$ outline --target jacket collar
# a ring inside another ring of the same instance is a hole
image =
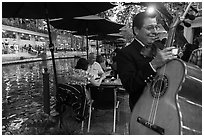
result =
[[[136,50],[140,52],[144,47],[137,39],[134,39],[132,43],[130,44],[136,48]]]

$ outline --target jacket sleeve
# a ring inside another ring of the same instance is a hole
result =
[[[131,56],[121,50],[120,51],[117,55],[117,68],[119,75],[119,76],[124,87],[128,92],[131,92],[137,90],[143,90],[144,87],[149,80],[153,79],[156,73],[151,67],[148,61],[143,61],[139,63],[134,60]],[[141,66],[138,66],[139,65]]]

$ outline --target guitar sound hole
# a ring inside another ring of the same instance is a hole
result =
[[[168,86],[168,80],[166,76],[164,75],[160,75],[156,76],[156,77],[153,81],[151,85],[151,93],[154,98],[157,98],[163,96],[167,90]]]

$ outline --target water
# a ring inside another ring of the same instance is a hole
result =
[[[42,97],[43,89],[43,82],[42,80],[43,76],[42,71],[44,67],[45,63],[43,62],[36,62],[32,63],[3,66],[2,69],[2,134],[15,134],[21,127],[26,125],[24,123],[30,119],[33,115],[39,112],[43,111],[43,95]],[[75,66],[76,62],[76,59],[72,58],[68,59],[64,59],[56,60],[56,65],[57,73],[59,76],[64,74],[68,72],[69,68]],[[51,100],[50,98],[51,106],[51,111],[52,111],[55,99],[54,98],[55,93],[52,82],[50,82],[50,88]],[[52,62],[50,59],[47,63],[48,72],[50,73],[50,81],[53,81],[53,71]]]

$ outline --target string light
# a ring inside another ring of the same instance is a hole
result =
[[[148,7],[146,10],[147,14],[151,14],[155,13],[155,8],[151,6],[152,7]]]

